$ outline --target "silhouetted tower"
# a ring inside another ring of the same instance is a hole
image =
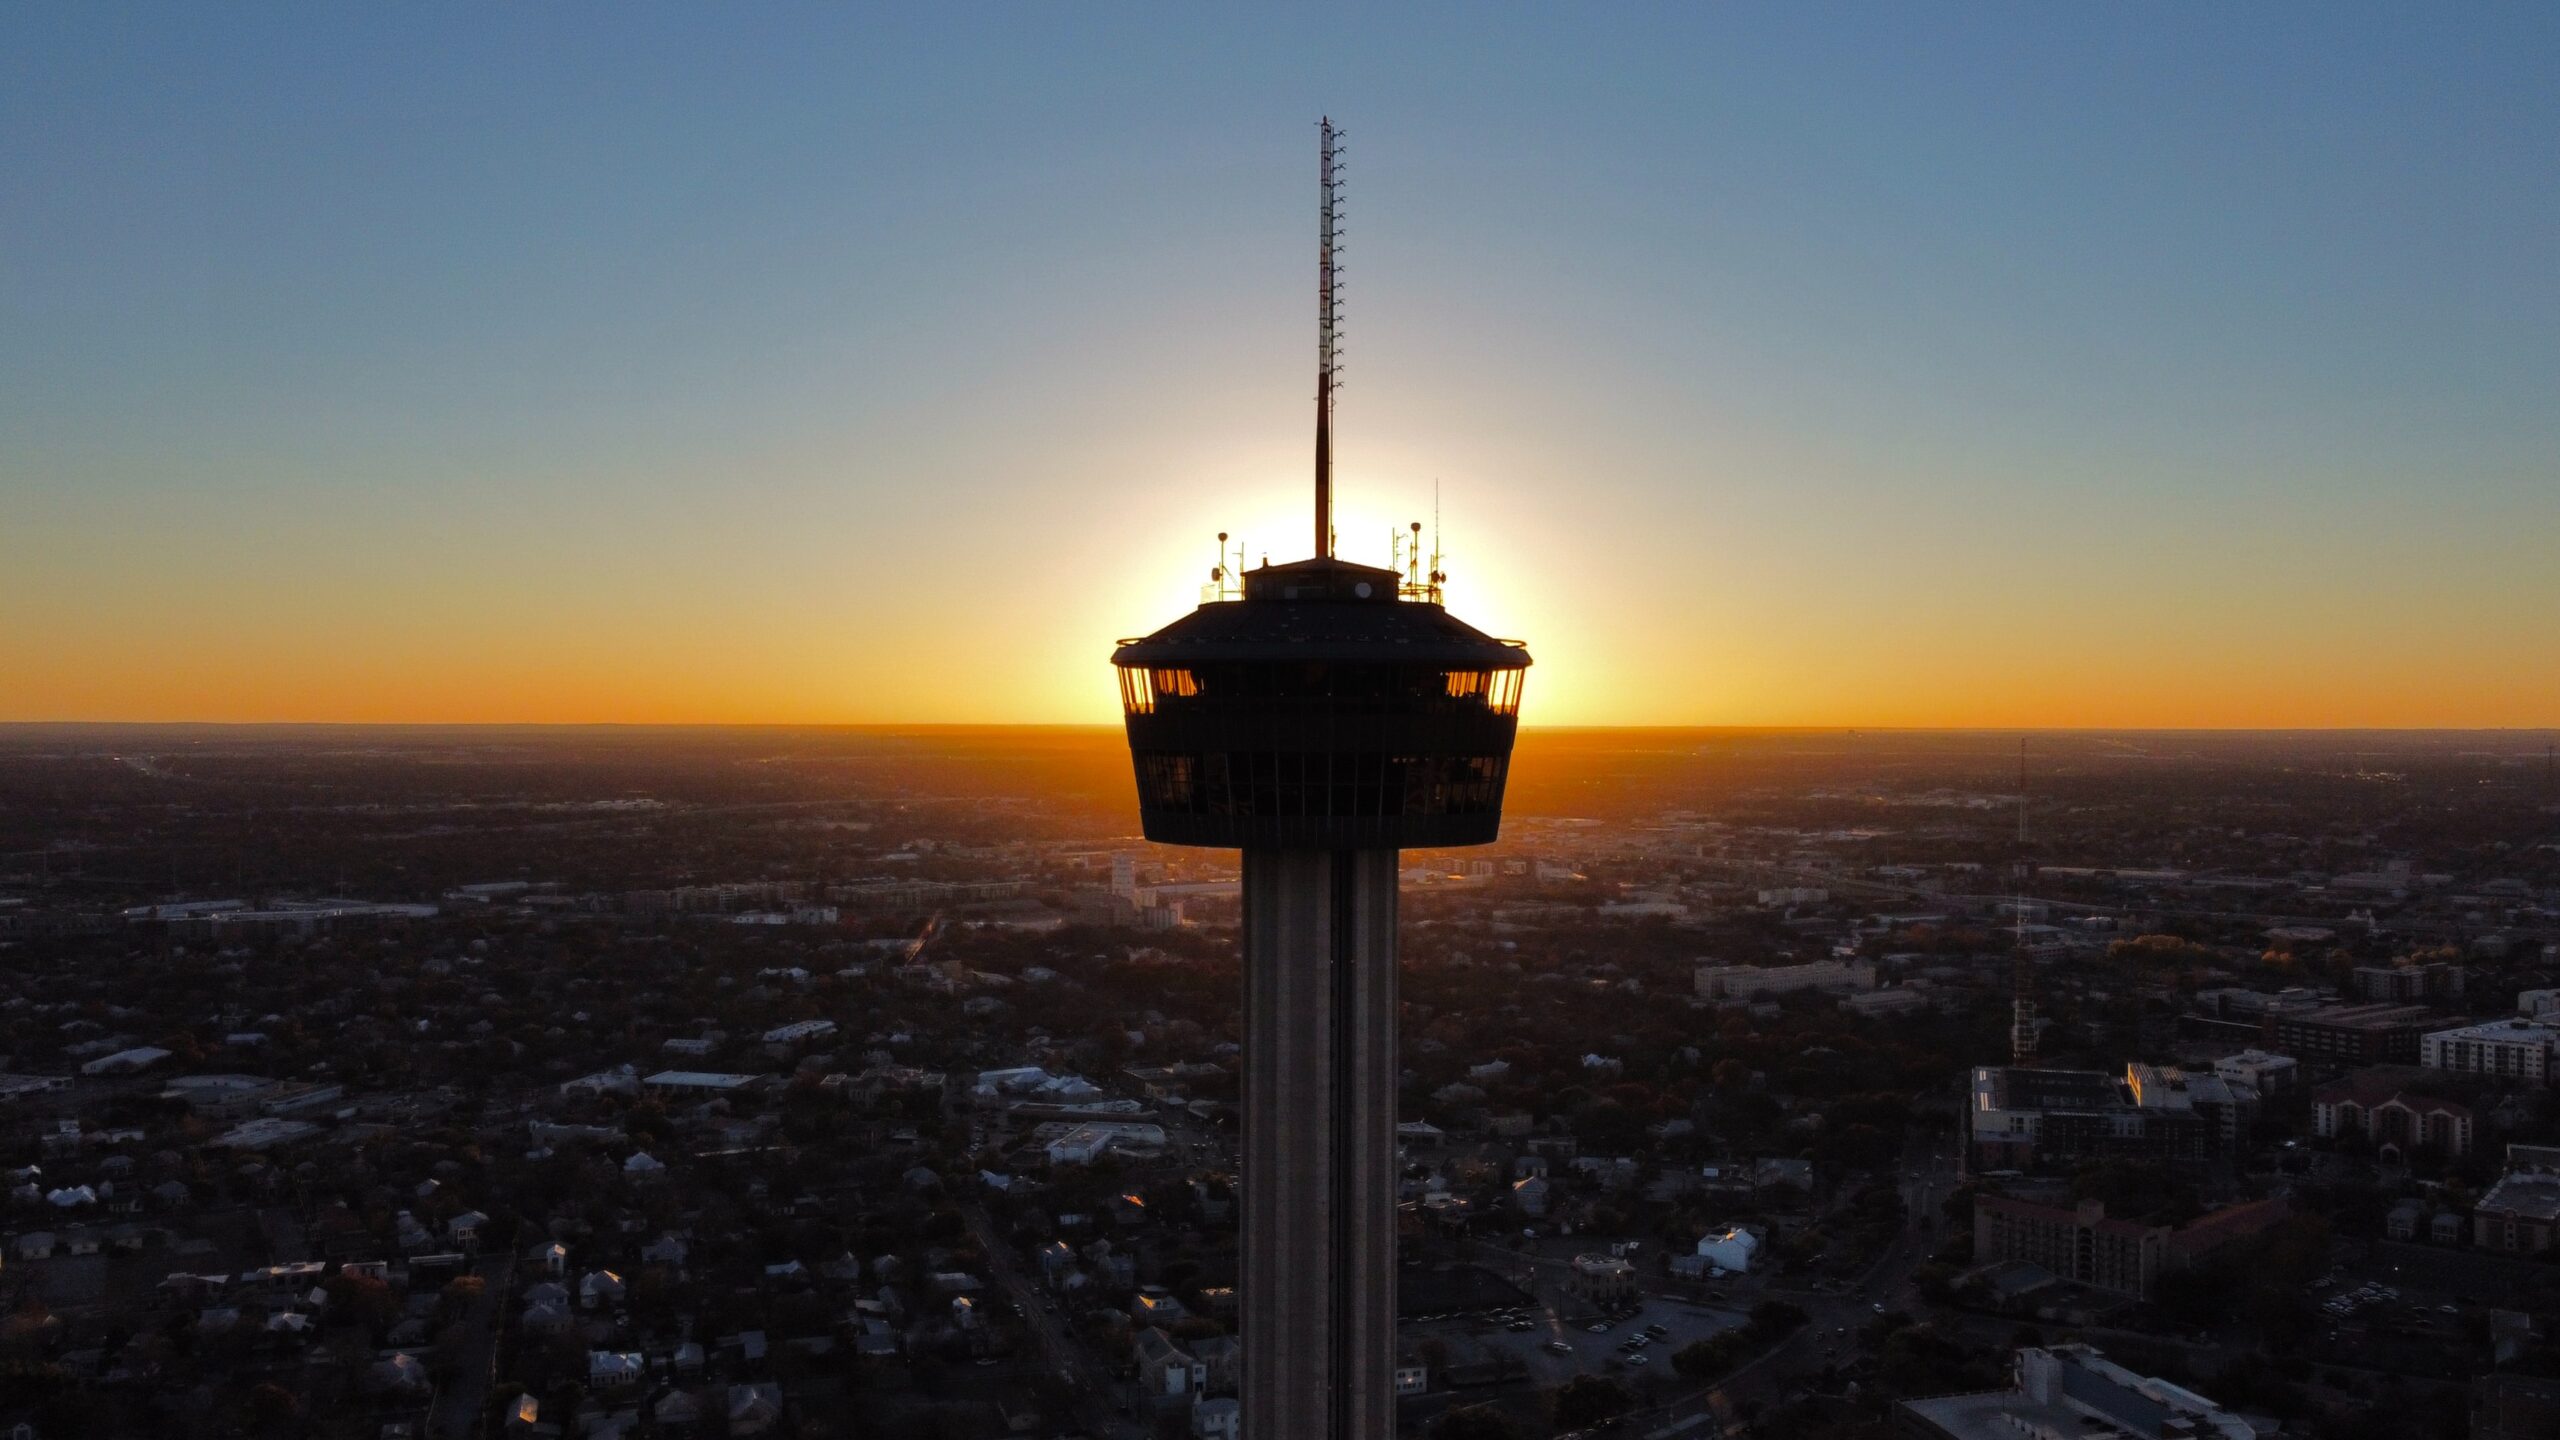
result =
[[[2014,911],[2012,970],[2012,1019],[2010,1034],[2013,1065],[2030,1066],[2037,1061],[2038,1037],[2035,964],[2026,939],[2027,893],[2033,870],[2027,827],[2027,741],[2020,739],[2019,750],[2017,821],[2012,863],[2012,900]]]
[[[1331,403],[1336,381],[1336,131],[1324,124],[1314,558],[1244,571],[1240,597],[1217,582],[1193,612],[1115,652],[1145,836],[1156,843],[1242,849],[1245,1001],[1242,1198],[1242,1422],[1254,1440],[1385,1440],[1394,1433],[1398,850],[1480,844],[1496,839],[1527,653],[1461,622],[1395,570],[1346,563],[1332,556]]]

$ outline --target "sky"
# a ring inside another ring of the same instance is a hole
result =
[[[2560,10],[2547,5],[960,6],[91,6],[0,9],[0,720],[1101,722],[1115,714],[1108,650],[1192,606],[1223,529],[1276,561],[1304,555],[1311,449],[1317,117],[1346,129],[1345,381],[1335,426],[1343,551],[1383,563],[1389,528],[1439,513],[1454,612],[1533,649],[1523,719],[1540,725],[2549,726],[2560,719]]]

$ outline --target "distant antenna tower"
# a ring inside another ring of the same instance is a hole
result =
[[[1340,311],[1337,262],[1340,213],[1338,181],[1342,134],[1325,118],[1320,123],[1320,172],[1319,363],[1315,473],[1315,554],[1320,560],[1335,556],[1332,495],[1331,419],[1333,394],[1340,380]]]
[[[1433,497],[1432,536],[1432,550],[1427,580],[1429,602],[1436,604],[1443,603],[1443,588],[1447,579],[1441,540],[1440,482],[1435,478]]]
[[[2013,1065],[2030,1067],[2037,1062],[2039,1040],[2036,1005],[2036,971],[2026,938],[2026,881],[2031,868],[2028,851],[2026,741],[2022,736],[2019,747],[2017,824],[2012,866],[2014,927],[2013,931],[2011,1048]]]

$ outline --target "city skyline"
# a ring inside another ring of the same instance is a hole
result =
[[[1276,561],[1303,554],[1306,147],[1319,110],[1350,129],[1348,371],[1337,434],[1345,556],[1383,563],[1382,530],[1443,510],[1453,603],[1492,632],[1542,641],[1526,726],[2545,727],[2560,719],[2555,503],[2560,127],[2540,89],[2560,21],[2517,7],[2435,24],[2378,10],[2127,16],[1927,9],[1840,27],[1820,12],[1365,18],[631,13],[607,29],[565,12],[476,16],[17,14],[1,20],[0,177],[18,197],[0,241],[0,720],[1109,724],[1115,701],[1099,662],[1127,618],[1187,606],[1224,529]]]

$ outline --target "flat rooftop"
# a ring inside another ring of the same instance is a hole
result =
[[[1950,1440],[2020,1440],[2022,1433],[2067,1437],[2087,1437],[2091,1440],[2116,1440],[2125,1433],[2115,1425],[2062,1406],[2039,1403],[2017,1390],[2003,1390],[1904,1401],[1904,1408]]]

